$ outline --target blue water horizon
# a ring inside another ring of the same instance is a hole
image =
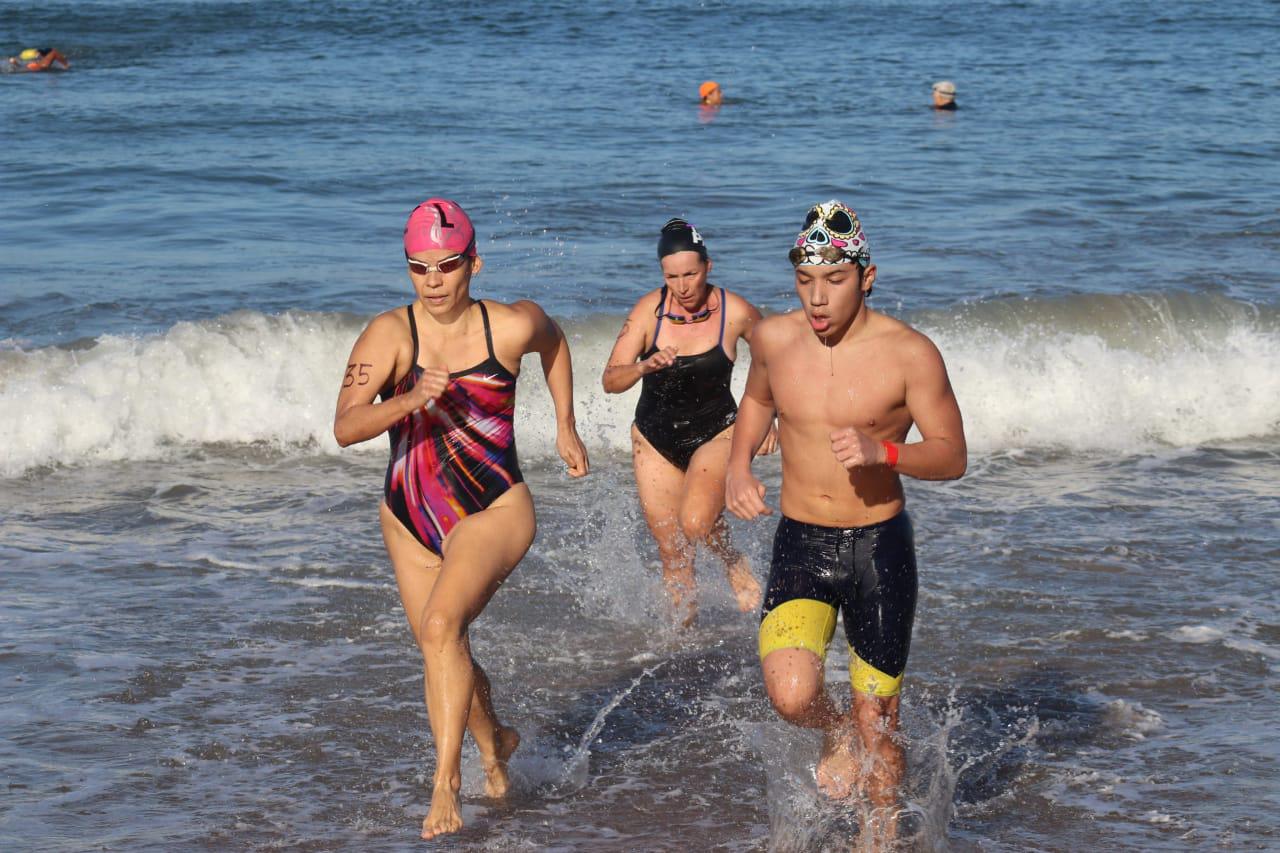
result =
[[[1247,302],[1273,304],[1280,176],[1270,154],[1280,126],[1280,102],[1267,45],[1277,23],[1261,1],[1211,11],[1199,4],[877,3],[841,14],[822,4],[643,3],[626,10],[604,3],[503,4],[427,17],[413,4],[99,2],[7,7],[14,38],[58,43],[73,59],[71,72],[0,78],[12,135],[0,156],[0,187],[14,203],[0,226],[0,336],[42,346],[115,332],[144,334],[237,310],[376,312],[408,293],[397,240],[409,208],[429,194],[455,197],[472,212],[489,265],[484,283],[497,298],[534,298],[559,315],[620,312],[655,279],[653,237],[669,215],[687,216],[705,232],[721,279],[773,311],[788,307],[790,279],[784,252],[809,203],[838,196],[860,210],[887,295],[906,311],[994,297],[1183,290],[1221,292]],[[958,80],[960,111],[937,114],[926,106],[931,81]],[[709,122],[695,104],[698,83],[720,79],[728,101]]]

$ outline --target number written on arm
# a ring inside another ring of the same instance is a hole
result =
[[[370,380],[370,376],[365,369],[372,366],[372,363],[353,363],[347,365],[346,371],[342,387],[350,387],[353,385],[366,385]]]

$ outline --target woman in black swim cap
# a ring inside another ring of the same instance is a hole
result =
[[[696,545],[703,542],[723,561],[740,610],[752,610],[760,603],[760,587],[746,558],[734,548],[724,517],[724,478],[737,406],[729,387],[739,339],[750,341],[752,329],[762,315],[742,297],[707,283],[712,264],[699,231],[682,219],[672,219],[662,228],[657,247],[665,285],[644,295],[634,306],[617,339],[602,378],[606,393],[622,393],[641,381],[642,389],[632,429],[634,467],[641,504],[661,557],[665,582],[678,622],[688,626],[696,616],[694,561]],[[771,452],[777,446],[771,434],[761,452]]]

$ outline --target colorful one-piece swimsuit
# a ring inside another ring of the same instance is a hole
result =
[[[389,429],[391,455],[384,486],[385,501],[394,515],[424,546],[439,555],[444,538],[461,519],[486,508],[512,486],[523,481],[517,459],[513,423],[516,377],[495,358],[488,313],[483,302],[477,302],[483,321],[488,359],[467,370],[451,373],[445,391],[430,405],[413,411]],[[419,381],[425,369],[418,364],[419,342],[412,306],[406,307],[414,349],[411,369],[383,399],[407,393]]]

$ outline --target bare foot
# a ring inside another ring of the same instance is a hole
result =
[[[817,785],[829,798],[840,800],[846,799],[853,794],[859,773],[859,762],[857,754],[856,731],[850,726],[838,726],[825,731],[822,751],[816,770]]]
[[[493,761],[484,761],[484,770],[486,775],[485,792],[487,796],[494,798],[505,797],[510,787],[510,781],[508,773],[508,761],[521,742],[517,729],[500,726],[496,741],[496,754]]]
[[[751,570],[749,561],[744,555],[734,564],[727,568],[727,576],[737,602],[738,609],[743,612],[750,612],[759,606],[762,595],[761,587]]]
[[[429,812],[423,822],[421,837],[427,839],[459,831],[463,826],[460,811],[457,789],[446,782],[435,787]]]
[[[672,625],[679,631],[688,630],[696,624],[697,618],[697,610],[696,601],[691,597],[686,600],[674,601],[670,613]]]
[[[887,806],[873,809],[864,829],[864,833],[871,842],[874,849],[892,850],[898,837],[899,810],[894,806]]]
[[[697,617],[696,587],[691,575],[687,578],[665,575],[664,582],[670,604],[669,616],[672,626],[679,630],[687,630],[695,624]]]
[[[697,613],[696,608],[684,607],[673,607],[667,611],[667,628],[679,635],[697,624]]]

